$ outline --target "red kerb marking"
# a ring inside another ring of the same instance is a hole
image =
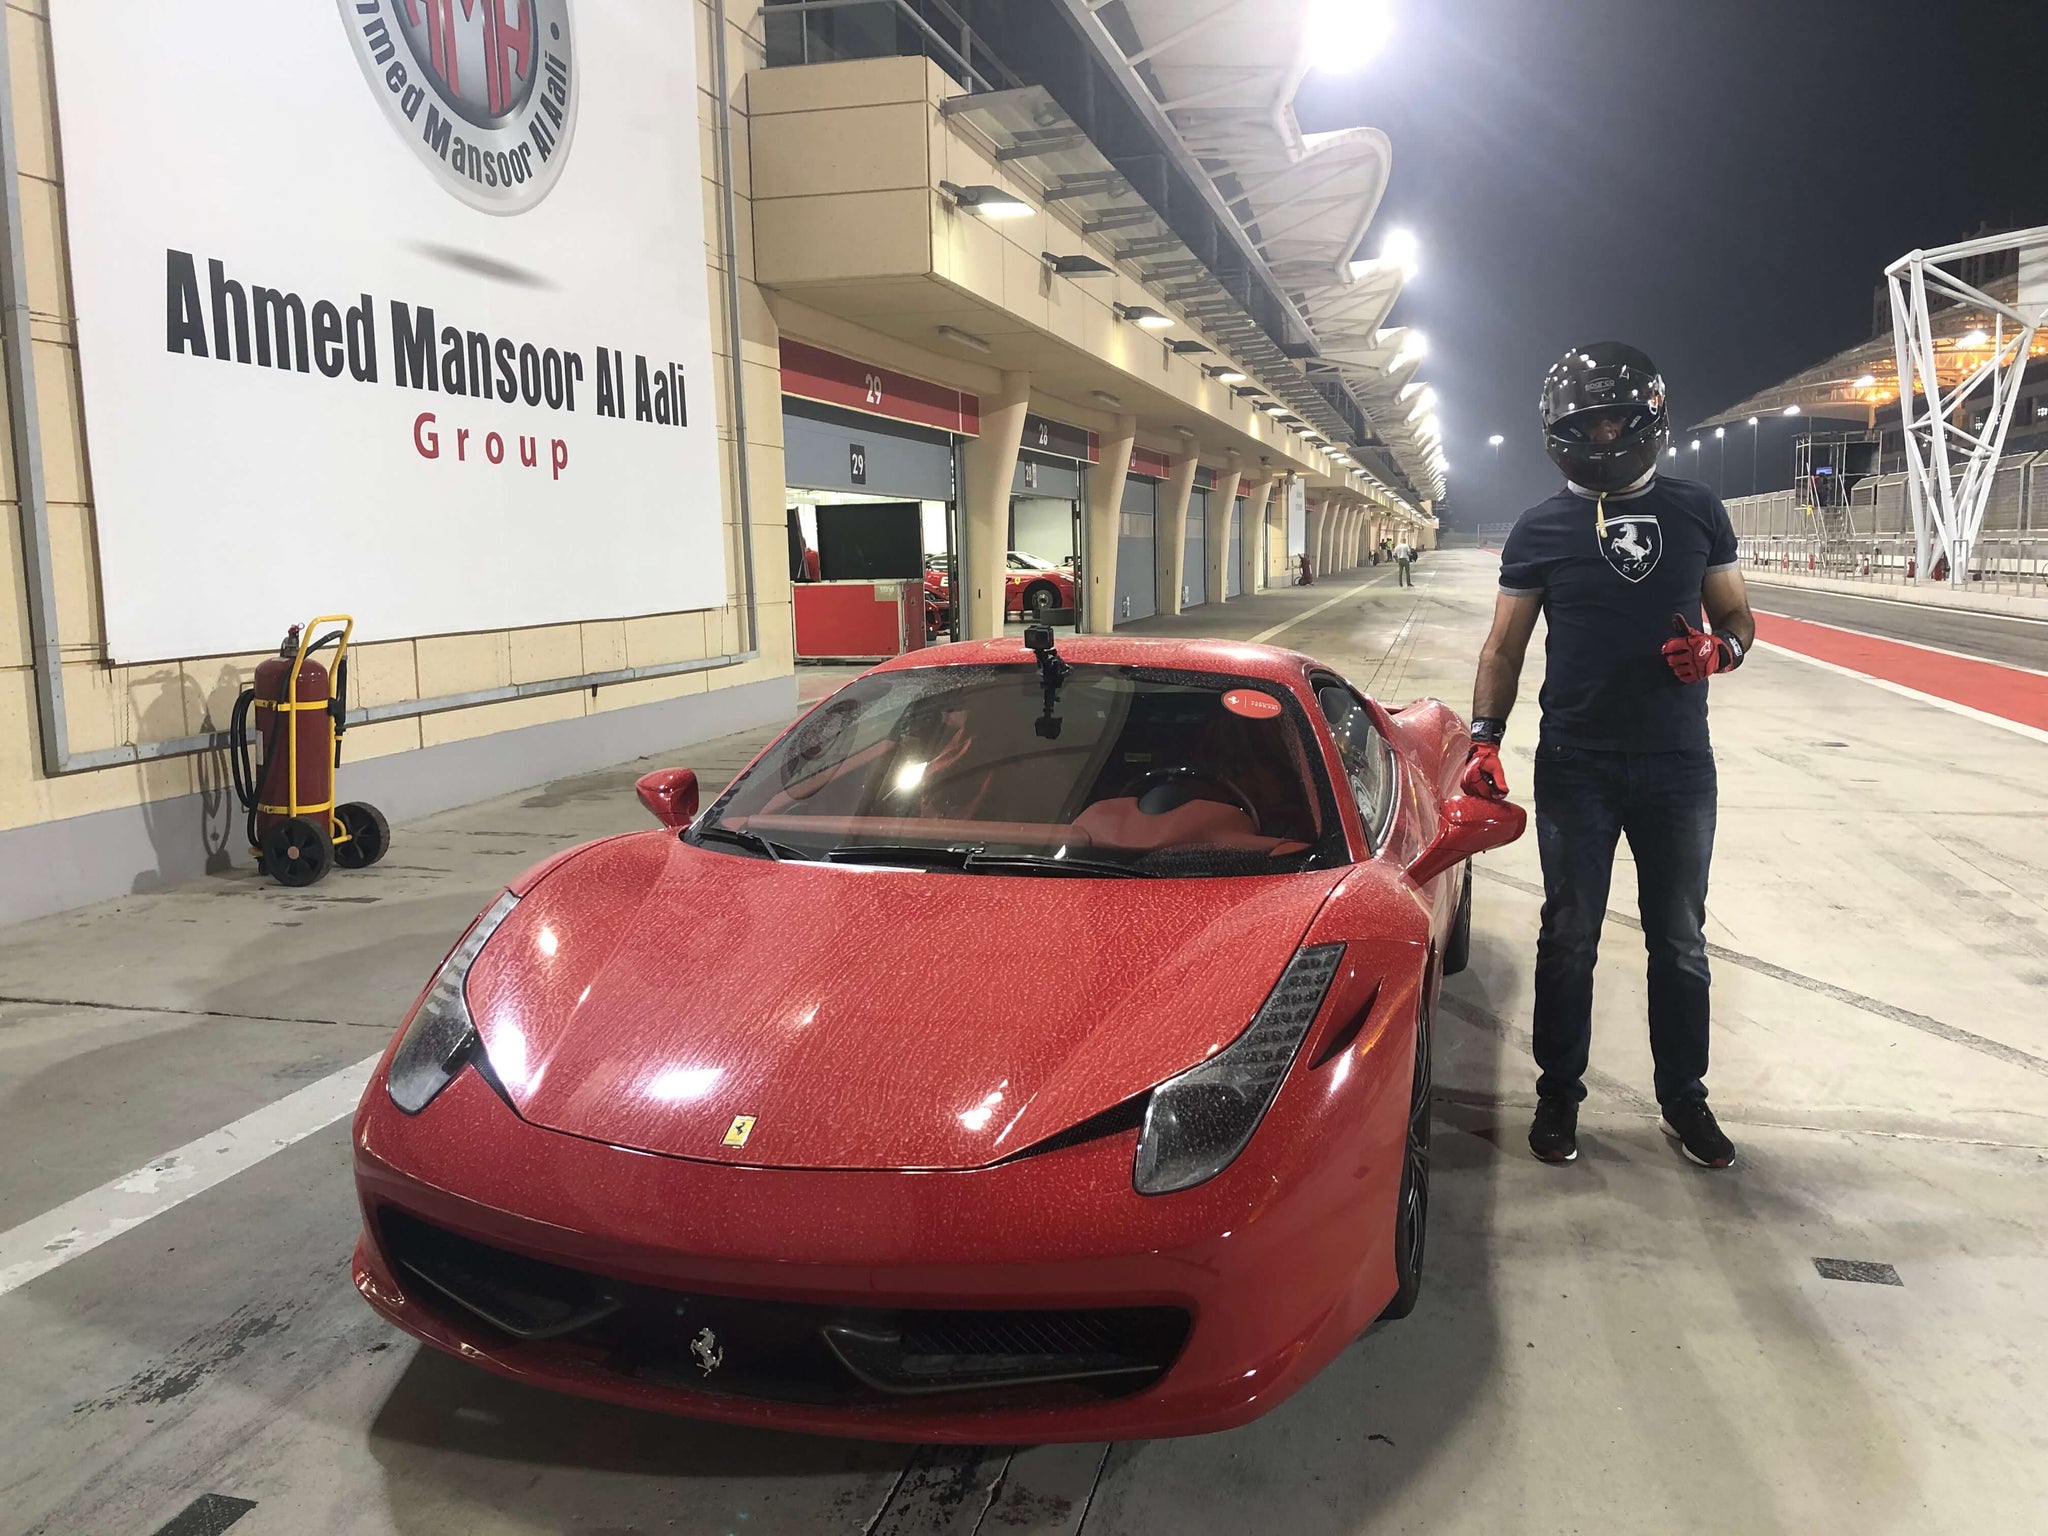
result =
[[[2048,677],[1996,663],[1940,653],[1915,646],[1768,613],[1756,613],[1757,637],[1774,645],[2002,718],[2048,730]]]

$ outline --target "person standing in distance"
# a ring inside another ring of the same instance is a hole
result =
[[[1394,549],[1393,556],[1397,566],[1397,586],[1412,586],[1412,571],[1413,549],[1404,534],[1402,541]]]
[[[1567,478],[1566,488],[1520,516],[1504,546],[1495,617],[1478,663],[1465,791],[1499,798],[1508,792],[1498,753],[1536,618],[1547,617],[1546,667],[1534,777],[1536,823],[1545,890],[1535,968],[1533,1034],[1539,1102],[1528,1138],[1532,1153],[1545,1162],[1572,1162],[1590,1047],[1593,976],[1618,839],[1626,835],[1637,867],[1639,909],[1648,955],[1648,1021],[1663,1128],[1693,1161],[1714,1169],[1732,1166],[1736,1151],[1708,1108],[1709,974],[1703,927],[1717,804],[1717,777],[1708,731],[1707,679],[1740,666],[1755,636],[1728,511],[1705,486],[1657,473],[1670,433],[1665,382],[1646,354],[1616,342],[1569,350],[1545,375],[1540,404],[1548,453]]]

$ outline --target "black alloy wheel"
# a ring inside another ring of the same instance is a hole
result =
[[[1452,928],[1445,947],[1442,969],[1444,975],[1454,975],[1463,972],[1469,964],[1471,937],[1473,890],[1473,875],[1470,860],[1463,865],[1461,892]]]
[[[316,883],[330,871],[335,860],[335,850],[327,829],[314,820],[303,817],[288,817],[273,823],[261,838],[264,871],[287,887],[304,887]]]
[[[1395,1255],[1398,1291],[1380,1316],[1387,1320],[1406,1318],[1417,1305],[1423,1270],[1429,1198],[1433,1031],[1433,1007],[1426,992],[1416,1023],[1414,1070],[1410,1111],[1405,1135],[1402,1176],[1395,1214]]]
[[[1037,584],[1027,589],[1024,598],[1024,606],[1035,622],[1044,622],[1059,604],[1057,590],[1048,584]]]
[[[388,821],[374,806],[364,802],[348,802],[337,806],[335,815],[347,837],[346,841],[335,844],[335,862],[346,869],[365,868],[380,861],[389,850],[391,836]]]

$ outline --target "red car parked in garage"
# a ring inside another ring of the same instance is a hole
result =
[[[1005,616],[1043,622],[1056,613],[1075,609],[1077,588],[1073,570],[1015,550],[1006,554]],[[946,556],[926,556],[925,586],[929,632],[942,630],[950,619],[951,597]]]
[[[1452,794],[1469,742],[1463,721],[1434,700],[1389,713],[1307,656],[1239,643],[1077,638],[1058,654],[1039,628],[1037,654],[1012,640],[965,644],[884,663],[812,709],[700,814],[694,775],[671,769],[640,782],[663,827],[568,850],[522,877],[478,918],[434,975],[370,1082],[353,1127],[363,1226],[353,1277],[376,1310],[427,1342],[515,1378],[604,1399],[719,1419],[869,1437],[1001,1444],[1220,1430],[1266,1412],[1313,1376],[1370,1322],[1416,1304],[1427,1220],[1431,1018],[1440,977],[1466,963],[1473,853],[1520,834],[1520,809]]]

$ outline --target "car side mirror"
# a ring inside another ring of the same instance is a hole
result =
[[[697,775],[688,768],[669,768],[654,771],[640,778],[635,786],[639,800],[663,826],[678,829],[688,826],[698,813],[700,796]]]
[[[1406,869],[1408,877],[1420,885],[1478,853],[1509,844],[1518,839],[1526,829],[1527,815],[1524,809],[1512,802],[1462,794],[1449,797],[1441,806],[1439,833]]]

